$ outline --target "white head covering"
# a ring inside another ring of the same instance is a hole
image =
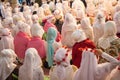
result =
[[[94,40],[93,28],[91,26],[90,21],[88,17],[84,18],[81,20],[81,27],[85,33],[87,38],[91,39],[89,40]]]
[[[31,48],[27,49],[25,53],[25,57],[23,65],[20,67],[19,72],[19,79],[22,80],[39,80],[37,79],[43,80],[43,72],[41,66],[42,66],[42,62],[40,56],[38,54],[37,50],[34,48]]]
[[[62,28],[62,30],[67,31],[73,31],[77,26],[75,18],[71,15],[73,14],[67,13],[66,13],[64,21]],[[74,26],[73,27],[73,25],[74,25]]]
[[[33,23],[38,23],[38,22],[39,19],[37,15],[33,15],[32,18]]]
[[[94,37],[94,41],[96,45],[97,43],[100,37],[101,38],[102,37],[104,33],[105,21],[105,17],[103,13],[103,11],[102,13],[101,11],[97,13],[95,21],[93,25]],[[99,32],[99,33],[98,34],[98,32]]]
[[[74,76],[73,79],[74,80],[95,80],[95,73],[97,66],[97,59],[93,52],[87,51],[83,51],[82,56],[81,67],[76,71]]]
[[[35,23],[37,24],[33,24],[33,26],[31,28],[31,35],[33,36],[37,36],[42,38],[43,34],[44,34],[44,30],[43,30],[42,26],[39,25],[39,23]]]
[[[3,30],[1,31],[3,36],[7,36],[11,34],[10,30],[7,28],[3,28],[5,29],[1,29]]]
[[[38,10],[37,14],[39,18],[44,19],[45,17],[44,11],[42,7],[39,7]]]
[[[45,16],[50,15],[51,15],[51,12],[48,4],[43,4],[41,7],[43,8]]]
[[[8,28],[5,28],[1,29],[1,37],[0,44],[1,48],[0,46],[0,51],[4,49],[14,49],[14,45],[13,41],[14,39],[11,35],[11,33],[9,29]]]
[[[114,21],[109,21],[105,23],[104,32],[104,34],[100,39],[98,43],[98,47],[99,46],[104,49],[108,49],[106,48],[110,47],[110,42],[111,42],[116,39],[117,39],[116,32],[117,34],[116,25]]]
[[[28,35],[32,35],[30,33],[30,26],[27,24],[21,21],[19,21],[17,25],[18,31],[15,32],[19,32],[19,31],[27,33]]]
[[[80,30],[77,30],[73,32],[71,36],[72,36],[73,44],[77,42],[80,42],[86,39],[86,35],[85,35],[84,31]]]
[[[120,11],[120,5],[117,5],[115,8],[115,12],[116,12]]]
[[[14,27],[12,26],[13,24],[13,18],[12,17],[8,17],[4,19],[4,27],[9,28]]]
[[[96,9],[94,4],[92,3],[94,2],[91,2],[87,4],[86,12],[89,16],[93,17],[91,16],[94,16],[95,10]]]
[[[113,19],[115,21],[117,29],[117,33],[120,33],[120,11],[118,12],[116,12]]]
[[[26,22],[27,24],[31,26],[33,23],[31,15],[27,15],[25,16]]]
[[[14,63],[16,59],[17,56],[13,50],[9,49],[5,49],[1,51],[0,58],[0,80],[6,80],[8,76],[12,73],[16,66]]]
[[[54,69],[53,67],[53,72],[50,71],[50,79],[53,80],[72,80],[73,72],[72,66],[70,65],[69,61],[70,61],[68,57],[68,53],[69,54],[67,50],[68,49],[60,48],[56,51],[56,52],[54,56],[54,61],[55,59],[56,65]]]

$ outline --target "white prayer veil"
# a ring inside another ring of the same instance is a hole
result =
[[[38,69],[38,73],[39,71],[42,72],[41,65],[42,67],[42,62],[40,56],[38,54],[37,50],[34,48],[28,48],[25,53],[25,57],[23,65],[20,67],[19,72],[19,80],[38,80],[39,78],[37,77],[41,76],[36,73],[36,69]],[[34,75],[35,74],[37,75]]]
[[[39,17],[36,15],[32,15],[32,19],[33,23],[38,23]]]
[[[105,21],[105,17],[103,13],[104,12],[98,11],[98,12],[95,18],[95,22],[93,24],[94,37],[94,41],[96,45],[97,43],[100,37],[101,38],[102,37],[104,33]],[[99,33],[98,34],[98,32],[99,32]]]
[[[117,11],[114,15],[113,20],[115,21],[117,29],[117,33],[120,33],[120,10],[118,13]]]
[[[75,42],[80,42],[86,39],[86,36],[83,30],[77,30],[73,32],[71,36],[73,41],[73,44],[77,43]]]
[[[56,52],[54,56],[54,59],[56,63],[56,66],[52,68],[54,69],[50,71],[50,80],[72,80],[73,72],[72,66],[70,65],[69,61],[70,61],[67,55],[69,55],[69,52],[68,54],[67,49],[61,48],[59,48]]]
[[[115,8],[115,13],[120,11],[120,5],[117,5]]]
[[[33,36],[37,36],[42,38],[43,34],[44,34],[44,30],[43,30],[42,26],[39,25],[39,23],[35,23],[37,24],[33,24],[33,26],[31,28],[31,35]]]
[[[116,25],[114,21],[109,21],[105,23],[104,31],[104,35],[99,39],[98,46],[99,46],[104,49],[108,49],[106,48],[110,47],[110,42],[111,42],[119,37],[116,36],[117,30],[116,29]]]
[[[70,44],[72,43],[71,39],[71,35],[77,28],[76,20],[75,19],[72,15],[73,14],[67,13],[66,13],[64,22],[62,26],[62,30],[61,33],[62,39],[61,40],[62,44],[68,47],[72,47],[74,45]]]
[[[82,29],[85,33],[87,38],[91,39],[89,40],[94,40],[93,28],[91,27],[90,20],[87,16],[85,19],[84,17],[81,21],[81,27]]]
[[[65,16],[64,22],[62,26],[62,31],[71,31],[75,30],[76,26],[77,26],[76,21],[72,14],[70,13],[66,13]]]
[[[22,21],[19,21],[17,24],[17,31],[15,32],[19,32],[19,31],[29,34],[27,35],[31,35],[30,32],[30,26]]]
[[[13,50],[9,49],[5,49],[1,51],[0,58],[0,80],[6,80],[8,76],[12,73],[16,66],[14,63],[16,59],[17,56]]]
[[[93,52],[90,52],[89,50],[87,51],[83,51],[82,56],[81,67],[76,71],[74,75],[73,80],[95,80],[94,76],[95,78],[95,73],[97,66],[97,59]]]
[[[0,44],[1,48],[0,46],[0,51],[4,49],[13,49],[14,51],[14,42],[13,44],[14,39],[11,34],[10,30],[8,28],[5,28],[1,29],[1,37]]]
[[[38,17],[42,19],[41,20],[45,18],[45,16],[44,11],[42,7],[39,7],[37,13]]]
[[[4,19],[4,27],[7,28],[12,28],[13,26],[13,18],[12,17],[8,17]]]

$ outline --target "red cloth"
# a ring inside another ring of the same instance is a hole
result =
[[[81,62],[83,49],[84,50],[87,48],[95,49],[95,45],[91,40],[87,39],[85,40],[84,40],[80,42],[75,43],[72,49],[72,59],[73,65],[77,66],[79,69]]]
[[[18,32],[16,36],[14,38],[14,45],[15,53],[17,54],[18,58],[24,59],[26,48],[27,50],[28,41],[29,43],[30,38],[26,33],[19,31],[21,32]]]
[[[117,33],[117,35],[120,39],[120,33]]]
[[[43,28],[46,33],[50,27],[54,27],[57,31],[57,36],[56,41],[58,42],[61,40],[61,36],[57,29],[57,27],[53,24],[47,21],[44,26]]]
[[[41,58],[45,58],[46,56],[45,45],[45,41],[43,40],[39,37],[34,37],[29,41],[27,49],[28,48],[35,48],[38,52],[38,53]]]

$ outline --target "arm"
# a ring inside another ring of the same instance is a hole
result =
[[[116,59],[108,54],[104,52],[100,55],[112,64],[119,64],[120,62]]]

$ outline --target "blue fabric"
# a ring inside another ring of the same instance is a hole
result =
[[[23,0],[19,0],[19,3],[22,4]]]
[[[55,29],[51,27],[48,29],[47,36],[47,59],[49,67],[51,67],[53,65],[53,61],[54,49],[52,45],[55,40],[57,36],[57,33]]]

